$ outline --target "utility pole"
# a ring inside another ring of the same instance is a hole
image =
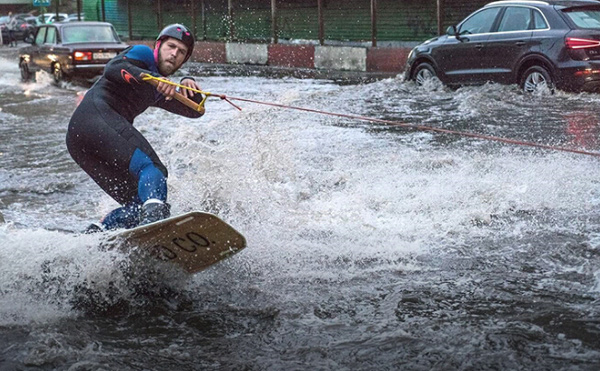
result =
[[[324,25],[323,4],[323,0],[319,0],[317,1],[318,9],[318,19],[319,29],[318,33],[319,41],[320,45],[324,45]]]
[[[82,0],[77,0],[77,9],[78,21],[82,21],[81,20],[82,5],[81,2]]]
[[[203,35],[202,39],[206,41],[207,35],[206,14],[205,0],[201,0],[201,13],[202,31],[202,35]]]
[[[234,41],[235,37],[234,17],[233,4],[233,0],[228,0],[228,11],[229,31],[229,39]]]
[[[377,0],[371,0],[371,15],[372,35],[372,46],[375,47],[377,46]]]
[[[272,23],[272,39],[274,44],[278,44],[278,22],[277,7],[276,0],[271,0]]]
[[[162,10],[162,1],[160,0],[157,1],[158,15],[158,26],[159,32],[163,29],[163,25]]]
[[[196,18],[195,1],[195,0],[191,0],[191,4],[192,22],[192,33],[195,40],[197,37]]]
[[[127,8],[128,22],[128,26],[129,40],[132,40],[133,38],[133,34],[132,15],[131,0],[127,0]]]
[[[438,35],[441,35],[446,32],[443,30],[444,16],[444,0],[437,0],[437,17],[438,31]]]

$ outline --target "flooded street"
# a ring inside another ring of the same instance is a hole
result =
[[[137,262],[126,252],[100,249],[104,236],[75,234],[116,206],[69,157],[64,141],[69,118],[85,88],[71,83],[52,86],[50,75],[38,75],[37,83],[21,83],[16,60],[0,52],[0,214],[5,221],[0,228],[0,370],[488,370],[599,370],[600,358],[600,157],[403,128],[238,101],[241,111],[218,99],[208,100],[206,116],[196,121],[151,108],[136,119],[136,127],[143,132],[169,169],[169,195],[174,214],[195,210],[212,211],[246,236],[249,247],[228,260],[192,277],[151,262]],[[439,87],[420,88],[396,78],[369,81],[347,75],[331,79],[303,78],[261,70],[230,70],[191,64],[183,74],[193,74],[206,91],[279,104],[388,120],[600,153],[600,94],[522,95],[516,86],[489,85],[455,90]]]

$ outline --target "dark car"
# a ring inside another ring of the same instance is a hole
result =
[[[14,36],[16,40],[21,40],[25,41],[34,34],[36,27],[27,20],[28,15],[17,15],[15,17],[17,21],[17,25],[14,31]],[[7,23],[10,21],[10,17],[4,16],[0,18],[0,32],[2,32],[3,43],[8,45],[9,41],[9,35],[7,27]]]
[[[42,24],[39,20],[38,17],[33,16],[29,16],[24,18],[25,22],[29,23],[32,27],[36,28]]]
[[[427,80],[436,77],[446,85],[454,86],[495,82],[507,84],[519,84],[524,91],[533,92],[543,87],[574,91],[600,91],[600,2],[589,0],[567,1],[546,0],[542,1],[499,1],[490,3],[473,13],[456,26],[449,27],[447,34],[427,41],[413,49],[408,58],[405,77],[421,85]]]
[[[35,71],[42,70],[52,74],[56,82],[74,77],[91,78],[101,75],[107,62],[129,46],[121,42],[114,28],[110,23],[100,22],[71,22],[63,23],[46,24],[39,26],[32,45],[21,49],[19,55],[19,65],[22,78],[25,82],[30,79]]]

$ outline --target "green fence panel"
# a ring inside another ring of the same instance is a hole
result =
[[[377,41],[421,41],[437,35],[437,0],[377,0]],[[162,14],[162,24],[182,23],[193,29],[192,4],[196,15],[196,35],[198,39],[217,40],[221,41],[229,40],[231,31],[228,4],[228,0],[161,0]],[[325,40],[334,41],[369,42],[372,38],[371,9],[371,0],[323,0],[324,34]],[[278,40],[319,40],[318,0],[277,0],[278,32]],[[269,42],[272,38],[271,0],[232,0],[233,24],[233,39],[239,41]],[[154,39],[159,31],[159,21],[158,0],[131,0],[132,22],[132,35],[134,39]],[[490,1],[486,0],[443,0],[443,31],[450,25],[458,23],[468,15]],[[127,0],[104,0],[106,20],[113,23],[120,35],[129,37],[129,29],[127,10]],[[102,20],[102,0],[83,0],[83,9],[87,20]],[[202,22],[202,3],[204,7],[205,23]]]
[[[271,9],[254,9],[252,10],[234,12],[234,34],[236,39],[255,41],[270,41],[272,32]]]
[[[316,0],[304,1],[278,1],[278,38],[285,40],[318,40],[319,34],[318,11]]]

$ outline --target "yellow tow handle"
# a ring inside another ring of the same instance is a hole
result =
[[[195,92],[203,94],[203,98],[201,102],[197,103],[178,92],[175,93],[174,98],[175,99],[190,108],[202,114],[206,113],[204,105],[210,93],[199,90],[175,83],[169,80],[156,77],[145,73],[141,73],[141,78],[145,81],[154,86],[157,87],[160,82],[162,82]]]

